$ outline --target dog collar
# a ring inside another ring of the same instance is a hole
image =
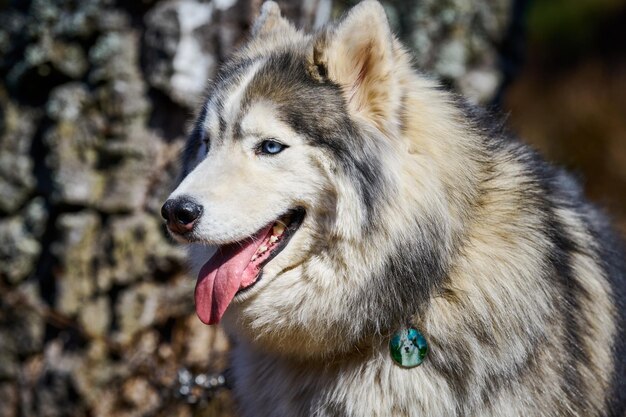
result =
[[[404,368],[412,368],[420,365],[425,358],[428,352],[428,345],[424,336],[416,329],[411,327],[401,329],[392,335],[389,344],[390,354],[395,363]]]

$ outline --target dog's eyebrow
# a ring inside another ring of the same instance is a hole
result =
[[[233,128],[233,137],[237,139],[250,136],[254,136],[262,138],[274,138],[286,134],[290,131],[290,126],[284,120],[279,109],[273,101],[265,99],[259,99],[247,102],[241,112],[240,117]]]
[[[269,134],[256,130],[250,130],[242,131],[240,127],[239,126],[238,132],[240,136],[237,136],[241,138],[244,137],[253,137],[267,139],[271,139],[275,138],[276,135]]]

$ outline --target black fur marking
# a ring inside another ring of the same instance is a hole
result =
[[[187,139],[182,155],[182,167],[180,181],[194,169],[198,150],[202,144],[202,138],[209,133],[204,131],[204,123],[207,116],[209,103],[215,107],[219,114],[219,127],[220,135],[223,135],[226,127],[224,119],[221,115],[223,105],[219,93],[242,71],[243,71],[255,61],[249,59],[235,60],[226,62],[218,71],[214,84],[210,86],[208,96],[195,122],[194,126]],[[215,140],[221,138],[210,138]]]
[[[214,87],[214,91],[223,90],[225,86],[231,84],[233,79],[239,76],[247,70],[258,58],[242,58],[238,59],[233,59],[225,62],[220,68],[217,74]]]
[[[567,227],[559,221],[556,212],[557,207],[566,208],[575,213],[581,213],[583,209],[579,191],[575,189],[576,183],[565,172],[547,165],[538,155],[529,152],[530,158],[529,164],[535,169],[537,181],[541,184],[550,200],[544,200],[544,209],[547,214],[545,228],[545,232],[555,246],[549,255],[549,260],[554,269],[554,274],[553,278],[560,287],[560,306],[565,334],[564,347],[567,351],[568,362],[564,364],[562,387],[571,404],[576,405],[581,412],[590,411],[591,407],[587,400],[586,389],[586,383],[579,370],[583,368],[592,370],[589,356],[586,352],[583,344],[585,339],[591,338],[587,331],[592,327],[581,313],[582,305],[592,303],[593,299],[581,284],[572,269],[573,262],[572,256],[577,253],[590,255],[588,247],[582,248],[569,236]]]
[[[329,81],[328,76],[328,72],[327,63],[324,59],[324,52],[327,48],[329,32],[325,30],[319,33],[313,48],[313,66],[314,64],[313,74],[309,74],[314,78],[324,82]]]
[[[242,108],[250,105],[255,99],[262,98],[270,99],[277,105],[281,117],[297,132],[307,138],[310,144],[328,149],[348,176],[355,179],[368,219],[375,219],[377,203],[383,198],[385,185],[383,179],[380,158],[380,145],[372,138],[365,137],[349,118],[346,105],[339,86],[330,82],[321,83],[310,76],[307,70],[306,57],[283,52],[269,57],[266,64],[261,68],[251,82],[244,96]]]
[[[425,366],[431,366],[438,373],[443,376],[457,399],[457,404],[460,408],[465,403],[470,389],[469,384],[473,375],[471,360],[472,354],[466,347],[466,343],[462,339],[452,336],[443,340],[439,340],[429,335],[425,335],[430,344],[430,350],[428,360]]]
[[[589,366],[589,359],[583,348],[583,336],[587,323],[583,322],[583,317],[579,314],[581,310],[582,298],[588,295],[574,276],[571,266],[571,260],[572,252],[576,250],[575,244],[566,236],[564,227],[552,218],[547,226],[555,247],[550,256],[550,262],[553,266],[555,273],[554,278],[561,288],[562,300],[561,311],[565,333],[564,346],[568,352],[568,362],[564,364],[562,388],[571,404],[576,404],[580,410],[588,410],[585,392],[585,384],[580,373],[579,366]]]
[[[218,118],[219,120],[219,128],[220,136],[222,136],[223,137],[226,131],[227,125],[225,120],[222,114],[220,114]]]
[[[218,114],[218,119],[220,135],[224,135],[227,128],[225,120],[223,115],[225,94],[229,93],[229,87],[237,84],[239,77],[246,72],[246,70],[257,61],[253,59],[241,59],[226,62],[220,69],[216,76],[216,80],[213,86],[209,99],[214,107],[215,107]]]
[[[196,121],[192,130],[187,139],[182,155],[182,161],[181,180],[191,172],[195,166],[196,159],[199,148],[202,146],[202,138],[205,133],[203,133],[203,123],[207,113],[207,108],[205,104],[202,109]]]
[[[521,382],[528,377],[532,378],[538,371],[539,363],[535,355],[532,351],[526,357],[524,361],[518,364],[512,364],[512,366],[503,372],[489,372],[487,376],[484,380],[485,384],[481,390],[480,399],[483,403],[490,404],[492,399],[497,398],[497,394],[506,391],[514,392],[516,382]],[[537,348],[542,348],[538,344]]]
[[[527,174],[539,190],[528,195],[529,204],[533,204],[545,215],[542,233],[549,238],[552,244],[551,250],[547,255],[548,272],[545,277],[551,285],[558,285],[556,302],[564,335],[561,343],[567,354],[561,368],[561,388],[567,398],[569,406],[583,413],[592,410],[586,394],[587,382],[579,372],[583,368],[592,370],[589,355],[585,352],[584,341],[592,337],[587,333],[591,326],[581,313],[583,305],[594,301],[579,281],[572,268],[574,253],[585,253],[586,248],[580,247],[568,233],[568,226],[562,224],[556,212],[557,208],[567,209],[574,213],[581,213],[582,205],[579,199],[579,194],[572,191],[575,182],[564,172],[549,165],[536,153],[511,141],[507,147],[515,152],[518,160],[528,169]],[[569,411],[563,408],[563,415],[569,415]]]
[[[328,79],[328,75],[326,66],[323,64],[321,63],[317,63],[316,66],[318,73],[322,80],[326,80]]]
[[[612,290],[612,298],[616,311],[617,330],[614,338],[615,342],[613,349],[614,373],[611,379],[611,386],[607,404],[609,411],[606,417],[621,417],[626,416],[626,262],[625,258],[626,248],[623,241],[612,228],[611,224],[603,214],[593,207],[586,206],[586,221],[590,231],[599,245],[597,259],[605,271]]]

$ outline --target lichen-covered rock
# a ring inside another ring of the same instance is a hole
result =
[[[36,182],[33,170],[33,162],[30,152],[36,128],[36,112],[32,110],[23,108],[11,102],[4,91],[0,86],[0,213],[11,213],[19,209],[34,191]]]
[[[23,415],[33,415],[45,417],[78,416],[87,416],[86,404],[76,401],[76,395],[77,391],[73,373],[82,367],[83,359],[77,353],[65,352],[61,341],[55,341],[46,346],[43,357],[36,358],[27,365],[25,374],[22,379],[22,384],[30,386],[31,390],[25,398],[22,404]]]
[[[45,143],[50,151],[45,159],[46,164],[52,175],[52,189],[51,198],[58,203],[77,205],[87,205],[92,204],[101,196],[104,189],[104,179],[102,175],[97,169],[99,158],[98,147],[102,141],[97,135],[97,122],[92,119],[89,114],[92,99],[85,86],[79,83],[69,83],[52,90],[46,108],[48,116],[57,122],[45,133]]]
[[[192,0],[172,0],[159,3],[146,17],[145,54],[147,65],[147,78],[151,85],[161,90],[177,103],[187,107],[196,106],[209,78],[213,77],[218,60],[217,51],[219,45],[216,41],[219,32],[216,23],[220,14],[214,3]]]
[[[46,110],[48,117],[53,120],[61,122],[71,123],[75,123],[79,118],[83,117],[84,110],[90,103],[90,94],[86,86],[75,81],[74,83],[68,83],[54,89],[50,92],[50,96],[46,105]]]
[[[7,293],[3,294],[3,298],[0,302],[0,380],[15,378],[20,372],[18,358],[23,357],[40,352],[43,348],[45,325],[42,309],[42,303],[38,296],[36,286],[32,283],[23,283],[17,288]]]
[[[111,250],[109,254],[111,263],[114,267],[113,278],[117,283],[127,283],[144,278],[150,271],[151,265],[150,261],[153,256],[155,247],[160,244],[160,232],[159,225],[155,219],[142,216],[132,216],[113,219],[109,225],[111,233]]]
[[[43,301],[39,298],[37,284],[33,282],[29,282],[21,285],[13,292],[16,298],[13,305],[14,309],[7,315],[6,320],[10,322],[8,325],[20,330],[20,336],[14,338],[14,347],[17,353],[22,356],[38,353],[43,347],[45,326]]]
[[[102,257],[98,275],[98,285],[101,290],[108,290],[113,284],[125,285],[139,281],[144,281],[160,273],[167,274],[177,270],[184,261],[184,251],[179,247],[172,244],[163,238],[162,223],[154,217],[143,215],[129,215],[125,216],[112,216],[107,222],[102,244],[110,250]]]
[[[412,2],[393,0],[382,1],[399,36],[406,41],[413,51],[417,67],[428,73],[433,73],[456,88],[473,102],[488,103],[493,97],[501,82],[501,69],[499,65],[499,45],[503,42],[512,12],[512,0],[479,1],[461,0],[424,0]]]
[[[79,312],[78,321],[84,331],[92,337],[101,338],[106,336],[110,326],[112,317],[109,299],[104,296],[100,296],[83,304]]]
[[[103,212],[112,213],[128,213],[142,209],[147,198],[147,193],[152,180],[155,175],[153,162],[156,157],[152,143],[157,139],[141,130],[135,132],[131,131],[127,134],[134,139],[130,141],[107,140],[99,151],[100,163],[105,167],[101,172],[104,179],[102,194],[98,198],[94,205]]]
[[[16,330],[8,326],[3,326],[0,329],[0,381],[14,379],[18,376],[20,367],[17,354],[12,343],[15,336],[12,333]]]
[[[144,378],[138,377],[133,377],[126,381],[125,382],[122,387],[122,398],[135,408],[137,413],[144,414],[154,412],[161,404],[161,400],[159,395],[155,388],[151,385],[149,381]]]
[[[56,226],[61,239],[54,243],[51,249],[59,262],[55,270],[56,276],[56,291],[57,295],[56,306],[63,313],[72,315],[78,312],[79,308],[92,297],[96,289],[96,273],[94,261],[100,252],[99,241],[99,235],[101,228],[100,218],[93,212],[85,211],[74,214],[64,214],[57,219]]]
[[[183,320],[175,328],[173,334],[173,340],[176,347],[184,352],[184,361],[186,365],[199,369],[211,369],[218,370],[226,364],[222,364],[226,359],[229,347],[229,342],[227,337],[221,328],[213,326],[207,326],[200,322],[194,313]]]
[[[0,243],[0,277],[11,283],[16,284],[35,271],[36,262],[42,251],[41,240],[47,216],[42,198],[34,198],[25,208],[23,214],[0,220]]]
[[[145,116],[149,108],[149,104],[145,97],[145,88],[139,65],[139,39],[136,33],[130,31],[108,32],[99,38],[91,49],[89,58],[93,68],[89,75],[89,79],[92,84],[101,86],[94,93],[105,116],[113,122],[120,121],[125,121],[136,116],[140,117]],[[125,130],[120,126],[121,131]]]
[[[0,401],[0,417],[17,417],[19,414],[18,403],[19,405],[19,397],[17,385],[14,383],[9,382],[0,383],[0,398],[2,398],[2,401]]]
[[[189,301],[193,296],[194,281],[187,279],[180,279],[173,283],[165,285],[159,285],[149,282],[142,283],[126,289],[119,295],[115,310],[119,328],[115,336],[117,341],[124,344],[131,342],[137,333],[153,325],[166,322],[169,318],[187,315],[193,311],[193,304]]]
[[[130,288],[122,292],[115,307],[119,328],[117,339],[120,343],[127,344],[131,342],[136,333],[156,323],[157,314],[160,307],[159,300],[161,293],[160,288],[156,285],[152,283],[143,283]]]
[[[33,0],[26,8],[26,13],[20,13],[16,10],[9,10],[0,16],[0,20],[3,24],[0,33],[0,46],[4,53],[4,59],[0,60],[0,70],[6,71],[6,78],[8,86],[12,91],[26,99],[38,103],[45,99],[45,91],[39,91],[42,87],[58,85],[68,81],[82,79],[88,69],[85,46],[99,28],[111,28],[122,25],[126,20],[120,17],[119,11],[111,10],[110,0],[87,0],[76,3],[68,0],[55,1]]]

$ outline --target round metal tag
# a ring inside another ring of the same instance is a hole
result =
[[[393,335],[389,343],[390,353],[393,360],[399,365],[405,368],[412,368],[421,364],[428,353],[428,346],[425,338],[419,331],[413,328],[406,328],[400,330]]]

